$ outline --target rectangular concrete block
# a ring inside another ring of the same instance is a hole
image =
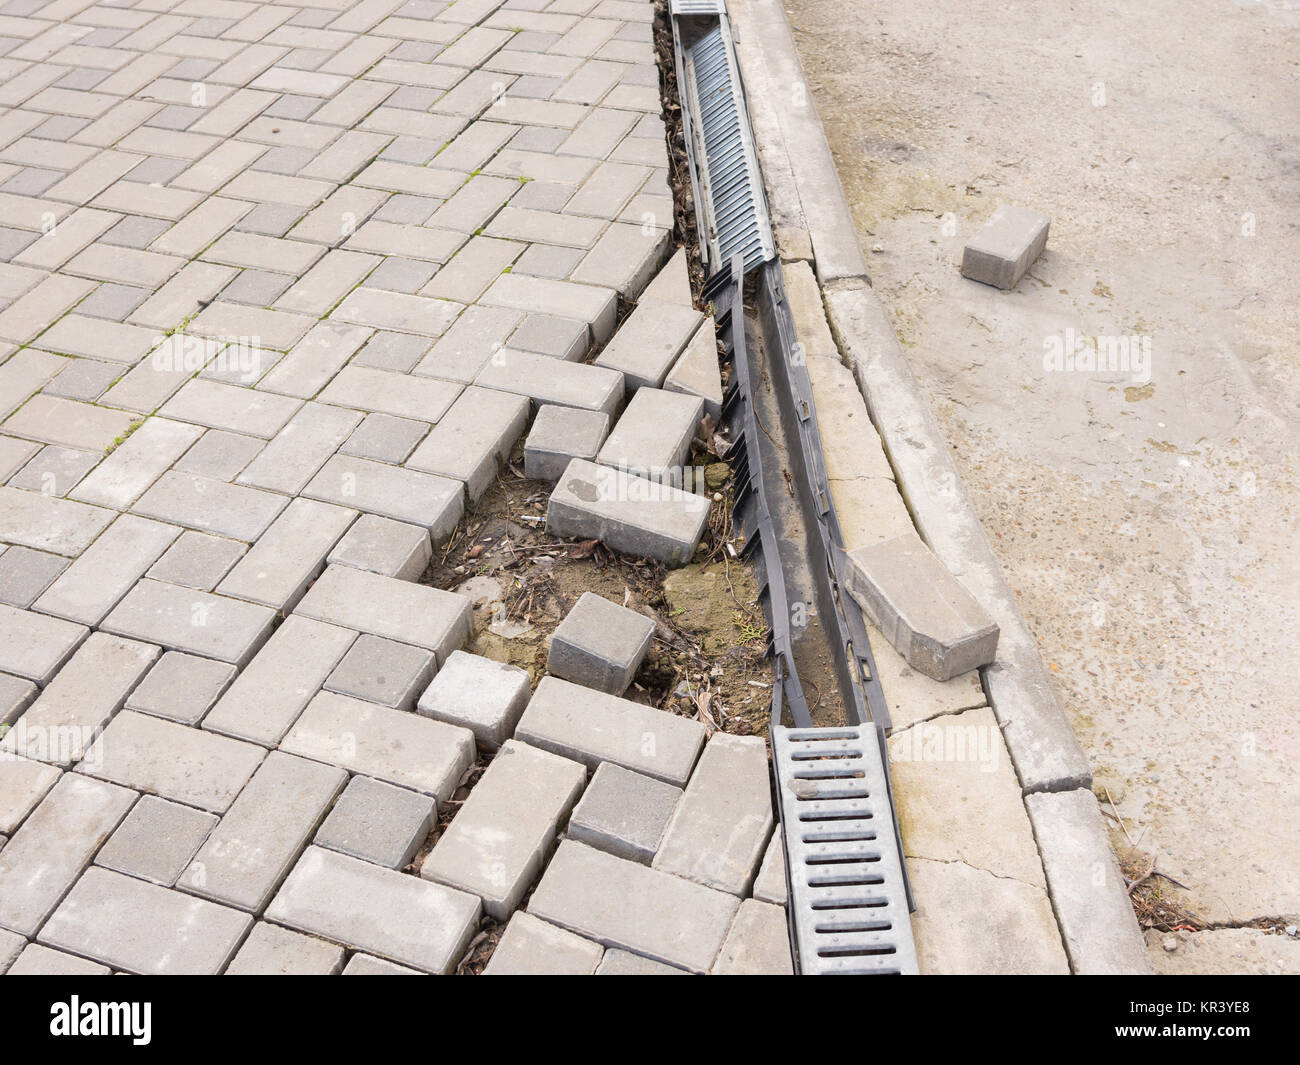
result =
[[[780,830],[773,832],[753,887],[753,897],[761,901],[768,902],[784,907],[788,900],[788,886],[786,876],[784,848]]]
[[[343,947],[263,922],[258,922],[225,971],[225,975],[283,975],[290,976],[335,975],[343,968],[345,953]]]
[[[553,633],[548,649],[547,668],[551,674],[583,686],[621,696],[627,689],[649,650],[655,629],[654,621],[592,592],[584,592]]]
[[[681,789],[644,775],[626,770],[607,761],[599,765],[570,819],[567,837],[623,858],[649,866],[658,849],[664,832],[682,794]]]
[[[64,952],[51,949],[36,943],[29,943],[7,971],[8,976],[74,976],[111,975],[111,970],[106,966],[97,964]]]
[[[481,897],[486,914],[505,921],[514,911],[540,871],[553,845],[560,825],[567,816],[585,784],[586,772],[582,764],[508,739],[475,786],[467,800],[422,865],[420,875]]]
[[[747,899],[742,902],[717,959],[710,972],[715,975],[757,975],[790,976],[794,975],[789,931],[784,908],[754,899]]]
[[[440,542],[451,534],[464,511],[464,491],[460,481],[373,461],[335,454],[302,492],[305,496],[423,527],[428,530],[434,542]]]
[[[997,207],[990,218],[974,235],[964,249],[961,270],[962,276],[1003,289],[1013,289],[1045,248],[1050,224],[1047,216],[1015,206],[1003,204]]]
[[[418,712],[423,715],[471,730],[480,750],[495,750],[511,736],[529,700],[531,679],[525,670],[457,649],[447,659],[433,680],[419,697]]]
[[[596,359],[596,365],[624,373],[628,390],[662,387],[666,376],[704,320],[704,316],[692,308],[678,304],[642,300]]]
[[[323,937],[429,973],[451,973],[478,927],[481,906],[474,896],[313,846],[304,854],[266,912],[269,919],[298,930]]]
[[[590,975],[594,973],[605,952],[601,945],[541,920],[523,911],[513,914],[482,975]]]
[[[96,855],[94,864],[166,887],[173,886],[218,821],[216,815],[144,794]]]
[[[698,722],[548,676],[541,680],[514,734],[519,740],[581,762],[593,771],[603,760],[681,787],[684,786],[704,742],[704,727]]]
[[[71,557],[80,554],[116,516],[112,510],[6,486],[0,488],[0,540]]]
[[[471,502],[477,500],[495,479],[500,464],[508,461],[511,450],[527,425],[530,406],[527,397],[470,385],[461,395],[405,462],[411,468],[462,481]]]
[[[594,975],[690,975],[686,970],[649,959],[625,950],[611,948],[606,950],[605,955]]]
[[[621,948],[657,961],[699,973],[706,972],[717,956],[739,905],[738,898],[591,848],[569,839],[561,843],[529,903],[530,914],[613,948]]]
[[[502,307],[524,312],[549,314],[584,321],[590,326],[595,343],[602,343],[612,333],[616,321],[618,293],[600,283],[582,284],[532,277],[514,273],[500,275],[478,301],[488,306]]]
[[[172,470],[160,477],[132,507],[133,513],[251,543],[263,534],[288,501],[286,497],[261,490],[230,484],[213,478]]]
[[[606,413],[550,404],[540,407],[526,440],[524,451],[524,470],[527,478],[555,482],[561,477],[571,460],[577,458],[594,462],[609,430],[610,418]]]
[[[679,486],[689,484],[684,469],[703,414],[703,401],[698,397],[644,386],[636,391],[599,452],[597,462],[643,477]]]
[[[364,776],[354,776],[316,833],[314,844],[389,868],[400,869],[411,861],[434,826],[438,806],[433,798]]]
[[[574,458],[556,486],[548,504],[546,528],[552,535],[601,540],[614,550],[627,554],[659,559],[671,565],[683,565],[692,559],[707,523],[710,507],[708,498],[608,467]]]
[[[583,363],[571,363],[543,355],[503,348],[487,361],[474,380],[478,386],[527,396],[537,405],[554,404],[601,412],[613,416],[622,404],[624,393],[624,383],[622,375],[612,370]]]
[[[915,532],[848,552],[848,591],[910,666],[940,682],[995,661],[999,630],[997,624]]]

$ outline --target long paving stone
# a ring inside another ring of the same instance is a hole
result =
[[[495,479],[499,464],[508,460],[511,449],[526,427],[529,413],[529,401],[524,397],[472,386],[464,391],[405,463],[411,468],[464,481],[470,501],[476,501]]]
[[[69,556],[79,555],[116,516],[112,510],[0,485],[0,541]]]
[[[88,635],[90,631],[86,626],[0,604],[0,671],[33,681],[40,686],[46,685]]]
[[[165,417],[269,440],[280,431],[302,404],[298,400],[260,390],[240,387],[197,377],[185,385],[158,412]]]
[[[263,534],[288,501],[285,496],[257,489],[229,484],[212,478],[172,470],[163,475],[132,507],[134,513],[247,542],[254,541]]]
[[[603,760],[681,787],[686,783],[704,741],[704,726],[698,722],[548,676],[541,680],[515,731],[515,739],[581,762],[594,771]]]
[[[343,443],[361,420],[361,414],[316,403],[307,403],[236,479],[236,483],[290,495],[298,493],[324,463]]]
[[[480,299],[483,304],[527,312],[557,315],[586,322],[590,328],[596,343],[603,343],[613,332],[617,316],[617,294],[613,289],[594,284],[583,284],[532,277],[511,273],[500,276]]]
[[[48,921],[38,937],[42,943],[96,959],[118,970],[145,975],[210,975],[218,973],[230,960],[253,919],[248,914],[104,869],[92,868],[84,875]]]
[[[89,863],[93,854],[126,814],[136,796],[124,788],[72,774],[64,774],[0,853],[0,926],[30,936],[34,934]]]
[[[686,484],[684,469],[693,439],[703,414],[703,401],[696,397],[643,386],[637,390],[598,453],[597,461],[636,475],[675,484]]]
[[[513,912],[536,877],[554,843],[558,826],[568,815],[587,779],[583,764],[510,740],[504,744],[422,866],[420,875],[481,896],[486,914],[503,921]]]
[[[39,393],[26,403],[3,424],[4,431],[13,435],[87,451],[102,451],[126,435],[135,419],[135,415]]]
[[[537,405],[556,404],[604,413],[612,417],[623,403],[624,383],[622,375],[611,370],[582,363],[572,363],[542,355],[502,348],[487,361],[475,379],[476,385],[529,397]]]
[[[440,801],[448,800],[475,756],[473,734],[466,729],[330,692],[321,692],[314,697],[281,742],[281,749],[436,797]]]
[[[39,690],[32,681],[0,672],[0,724],[11,724],[35,698]]]
[[[304,496],[424,527],[437,542],[449,536],[464,512],[464,490],[459,481],[367,460],[335,454],[302,492]]]
[[[101,625],[103,631],[158,644],[170,650],[179,650],[217,659],[243,667],[270,634],[276,612],[267,607],[148,579],[138,582],[104,620]]]
[[[350,366],[343,369],[320,394],[320,402],[427,422],[436,422],[446,413],[461,391],[461,386],[452,382],[364,367]]]
[[[479,900],[474,896],[313,846],[306,851],[267,910],[267,918],[310,934],[318,935],[429,973],[449,973],[455,967],[477,927],[481,910]]]
[[[482,975],[592,975],[604,956],[604,949],[598,944],[541,920],[521,910],[513,914]]]
[[[675,362],[703,321],[703,316],[692,308],[674,304],[645,301],[640,303],[597,358],[596,365],[619,371],[625,375],[629,390],[645,387],[659,388]]]
[[[83,976],[112,974],[110,968],[63,952],[51,949],[35,943],[29,943],[8,970],[7,975]]]
[[[254,913],[260,912],[309,841],[330,804],[348,780],[344,771],[273,750],[259,767],[181,877],[179,888]]]
[[[203,431],[197,427],[161,418],[151,418],[143,424],[70,493],[69,497],[90,504],[125,510],[195,442]]]
[[[596,850],[568,839],[561,843],[532,897],[528,909],[531,914],[611,947],[623,948],[646,957],[698,973],[706,972],[717,956],[740,903],[737,898]]]

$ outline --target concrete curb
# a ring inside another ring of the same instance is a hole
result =
[[[1002,629],[996,663],[981,671],[984,688],[1002,729],[1023,793],[1088,792],[1091,770],[1055,694],[1034,639],[1026,626],[949,453],[949,447],[916,380],[882,304],[873,291],[853,221],[816,108],[808,92],[790,27],[778,0],[731,0],[729,5],[778,247],[783,261],[810,260],[820,283],[825,315],[841,357],[853,372],[911,517],[926,542],[984,606]],[[1074,971],[1150,972],[1145,950],[1121,877],[1107,875],[1087,897],[1053,890],[1053,902]],[[1045,869],[1054,888],[1065,874],[1065,855],[1093,853],[1107,836],[1094,804],[1076,817],[1052,819],[1050,841],[1037,836]],[[1041,816],[1033,822],[1036,835],[1048,824]],[[823,423],[823,433],[833,437],[837,428]]]

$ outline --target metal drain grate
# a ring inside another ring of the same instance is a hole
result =
[[[771,730],[790,889],[789,904],[798,969],[802,974],[916,974],[918,969],[897,837],[877,729],[869,725],[843,728],[790,728],[775,725]]]

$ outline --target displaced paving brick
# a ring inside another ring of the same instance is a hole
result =
[[[666,251],[668,243],[668,228],[673,224],[670,216],[652,220],[652,225],[616,223],[609,227],[571,275],[573,281],[612,286],[626,299],[635,299],[653,276]]]
[[[594,461],[608,433],[610,422],[609,414],[548,403],[540,408],[525,442],[524,457],[526,478],[557,482],[573,458]]]
[[[460,481],[366,460],[335,454],[302,492],[305,496],[425,527],[436,543],[450,535],[464,511],[464,492]]]
[[[573,459],[559,481],[548,503],[546,528],[552,535],[601,540],[610,548],[628,554],[656,558],[676,566],[690,561],[701,538],[710,508],[708,499],[669,485],[639,478],[613,468]]]
[[[110,975],[112,971],[108,967],[33,943],[29,943],[7,971],[7,975],[44,976],[64,975],[70,976]]]
[[[243,543],[191,530],[185,530],[150,568],[146,575],[155,579],[203,591],[212,591],[231,568],[244,554],[248,548]]]
[[[485,913],[503,921],[514,911],[540,871],[554,843],[558,829],[581,792],[587,776],[582,764],[508,739],[421,866],[420,876],[481,896]]]
[[[1045,248],[1050,224],[1047,216],[1015,206],[1002,204],[998,206],[988,220],[972,237],[964,249],[961,270],[962,276],[1002,289],[1013,289]]]
[[[717,959],[710,971],[715,975],[794,975],[787,921],[784,908],[750,898],[742,902]]]
[[[623,695],[648,652],[654,632],[654,622],[643,615],[616,604],[592,592],[584,592],[577,603],[554,631],[548,648],[547,669],[551,674],[587,687],[617,695]]]
[[[773,832],[753,887],[753,898],[785,907],[788,900],[788,887],[786,877],[784,849],[780,830]]]
[[[569,839],[561,843],[529,903],[529,913],[599,942],[698,973],[706,972],[718,954],[739,904],[737,898],[599,851]]]
[[[276,612],[266,607],[149,579],[140,580],[104,620],[101,625],[103,631],[161,645],[170,650],[186,651],[243,667],[269,636]]]
[[[604,954],[603,948],[598,944],[541,920],[520,910],[512,916],[482,975],[590,975],[594,973]]]
[[[638,300],[675,304],[686,307],[693,307],[693,302],[685,247],[679,247],[641,293]]]
[[[476,501],[495,479],[500,464],[508,461],[511,449],[526,427],[530,406],[527,398],[491,389],[469,386],[457,399],[407,461],[408,467],[464,481],[470,501]]]
[[[482,907],[474,896],[314,846],[306,851],[267,911],[268,919],[431,973],[450,973],[455,967],[477,927]]]
[[[474,734],[479,748],[493,751],[511,735],[529,699],[529,676],[526,670],[456,649],[446,660],[437,675],[419,698],[418,709],[420,714],[470,729]]]
[[[765,742],[760,738],[717,733],[709,741],[668,826],[653,867],[738,896],[748,894],[773,828],[770,778]]]
[[[355,642],[323,685],[327,690],[407,711],[413,708],[417,697],[427,686],[435,668],[435,655],[430,651],[363,633]]]
[[[166,887],[172,887],[219,820],[215,815],[164,800],[151,795],[141,797],[95,858],[95,864]]]
[[[348,779],[343,771],[276,751],[269,753],[180,878],[179,885],[183,890],[254,913],[260,913],[314,833],[327,809]]]
[[[248,914],[104,869],[92,868],[83,876],[47,922],[38,939],[42,943],[96,959],[116,969],[147,975],[214,975],[230,960],[252,921]]]
[[[704,320],[703,315],[691,308],[675,304],[641,301],[596,360],[596,365],[624,373],[628,390],[645,387],[660,388],[673,365]]]
[[[665,829],[682,794],[681,789],[605,761],[600,764],[570,819],[567,837],[623,858],[649,866],[658,848]]]
[[[93,854],[121,820],[137,796],[128,790],[73,774],[63,775],[0,852],[0,926],[31,937],[89,863]]]
[[[518,740],[582,762],[592,771],[604,760],[681,787],[686,783],[704,740],[704,725],[688,719],[548,676],[541,680],[514,733]]]
[[[317,693],[281,742],[281,749],[427,794],[446,802],[474,758],[473,735],[469,731],[403,711],[388,708],[329,692]]]
[[[723,393],[718,358],[715,323],[712,317],[707,317],[696,331],[664,380],[663,389],[699,397],[703,401],[705,410],[714,420],[715,425],[720,422]]]
[[[430,797],[362,776],[354,776],[315,835],[314,844],[389,868],[400,869],[412,860],[433,827],[437,813],[436,802]]]
[[[429,535],[425,529],[367,513],[358,519],[329,554],[326,563],[346,565],[406,581],[417,581],[429,563],[432,553]]]
[[[591,285],[537,278],[512,273],[501,275],[480,299],[483,304],[527,312],[547,314],[584,321],[591,328],[594,341],[602,344],[612,334],[617,318],[617,292],[604,286],[603,278]]]
[[[225,975],[335,975],[342,969],[345,955],[343,948],[316,938],[298,933],[264,922],[258,922],[225,971]]]
[[[597,366],[580,363],[571,363],[527,352],[502,349],[486,363],[476,379],[476,385],[527,396],[538,405],[557,404],[600,412],[613,416],[623,402],[624,386],[622,375]]]
[[[643,388],[637,390],[600,450],[597,461],[642,477],[670,484],[686,485],[685,464],[703,413],[703,403],[699,398],[653,388]]]
[[[853,550],[848,553],[848,591],[909,665],[932,679],[943,681],[994,661],[1000,629],[972,594],[963,586],[918,535],[912,533]]]
[[[46,685],[88,635],[90,630],[85,626],[0,604],[0,671],[33,681],[40,686]]]
[[[606,950],[603,961],[596,971],[595,975],[689,975],[686,970],[649,959],[627,951],[612,948]]]
[[[11,836],[27,816],[60,777],[61,771],[53,766],[15,756],[0,757],[0,832]]]

